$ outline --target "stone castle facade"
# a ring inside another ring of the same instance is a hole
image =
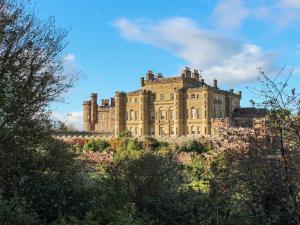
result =
[[[227,91],[219,89],[217,80],[214,80],[212,85],[208,85],[200,75],[197,70],[191,71],[187,66],[179,77],[164,77],[159,73],[155,76],[152,71],[148,71],[145,77],[141,77],[141,89],[131,92],[116,92],[115,97],[110,99],[103,99],[100,105],[97,104],[97,94],[91,93],[91,100],[83,102],[83,130],[88,132],[92,131],[97,132],[109,133],[117,135],[124,131],[130,131],[135,136],[142,136],[146,135],[151,136],[198,136],[211,135],[215,134],[217,128],[223,125],[227,118],[231,118],[235,110],[240,108],[241,92],[236,93],[231,89]]]

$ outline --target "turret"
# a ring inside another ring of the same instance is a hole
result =
[[[90,100],[91,104],[91,130],[95,130],[95,125],[97,122],[97,107],[98,109],[97,102],[97,94],[95,93],[91,93],[91,102]]]
[[[91,101],[84,101],[83,104],[83,131],[89,132],[90,130],[91,132]]]

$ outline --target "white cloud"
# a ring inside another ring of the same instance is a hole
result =
[[[83,125],[83,116],[81,111],[79,112],[64,113],[60,112],[53,112],[52,116],[55,120],[59,120],[65,123],[70,126],[75,128],[77,130],[82,131]]]
[[[68,54],[63,58],[63,62],[67,63],[72,62],[74,62],[76,60],[76,56],[73,54]]]
[[[115,21],[115,25],[120,32],[122,36],[128,40],[149,44],[153,46],[165,49],[185,60],[192,68],[200,68],[204,73],[205,78],[211,80],[214,76],[222,82],[231,83],[238,83],[250,81],[256,78],[258,74],[257,67],[262,67],[268,70],[273,68],[275,57],[274,53],[264,51],[262,48],[253,44],[245,43],[241,43],[233,38],[229,38],[219,33],[213,32],[202,28],[194,21],[190,19],[181,17],[175,17],[154,23],[134,22],[124,18],[119,19]]]
[[[243,21],[245,19],[249,16],[250,11],[244,6],[243,1],[244,0],[222,0],[217,5],[214,10],[213,14],[213,18],[218,26],[225,28],[235,28],[240,26],[240,25]]]
[[[73,54],[69,53],[64,57],[62,61],[63,61],[63,73],[68,76],[77,76],[81,75],[82,77],[81,69],[76,62],[76,56]]]

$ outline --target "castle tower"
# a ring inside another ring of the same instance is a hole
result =
[[[125,103],[126,97],[124,93],[122,92],[116,92],[115,95],[115,136],[117,136],[122,132],[125,130],[125,124],[126,120],[125,115]]]
[[[91,101],[84,101],[83,104],[83,131],[87,132],[91,131]]]
[[[95,131],[95,126],[97,122],[97,94],[95,93],[91,93],[91,102],[90,100],[91,104],[91,131]]]

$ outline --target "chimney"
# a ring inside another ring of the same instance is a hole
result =
[[[232,95],[234,91],[234,89],[229,89],[229,91]]]
[[[154,80],[154,76],[153,71],[149,70],[148,69],[146,76],[146,80]]]
[[[238,91],[238,95],[239,95],[241,99],[242,96],[242,91]]]
[[[194,72],[192,74],[192,78],[198,81],[199,81],[199,74],[198,70],[194,70]]]
[[[163,78],[162,73],[157,73],[156,78]]]
[[[115,98],[111,98],[111,106],[114,107],[115,105]]]
[[[105,99],[105,106],[109,106],[109,99]]]
[[[102,99],[101,102],[101,106],[104,106],[105,104],[105,99]]]
[[[185,69],[183,71],[184,77],[187,78],[191,78],[191,72],[189,67],[185,67]]]
[[[214,88],[218,88],[218,82],[215,78],[213,81]]]
[[[144,77],[141,77],[141,86],[144,87],[145,83]]]

